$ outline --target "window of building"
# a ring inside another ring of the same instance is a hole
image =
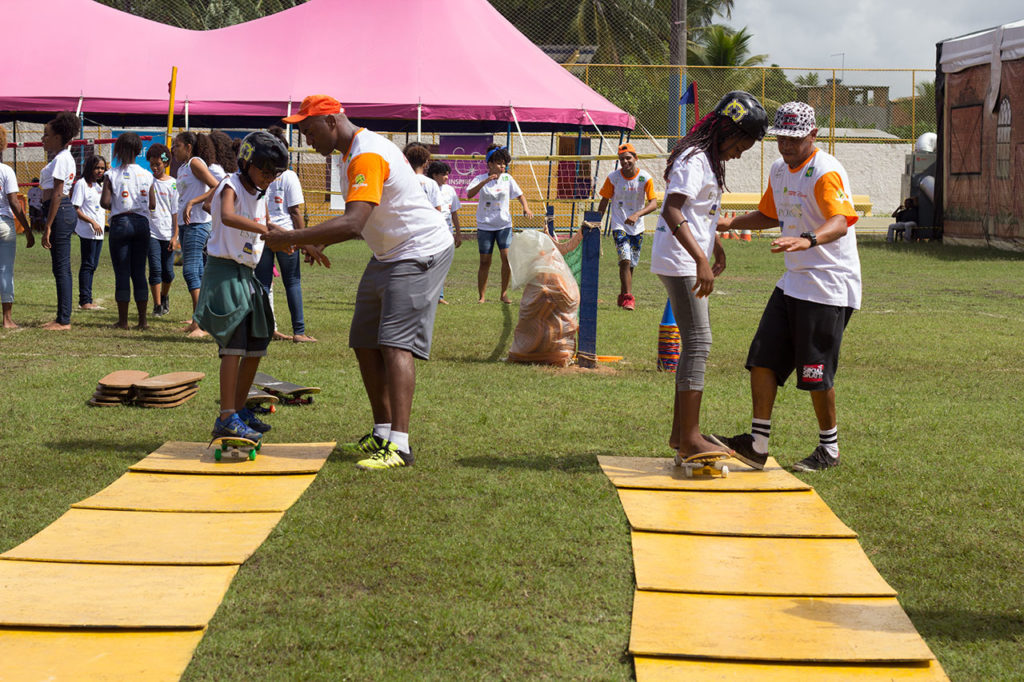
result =
[[[1004,97],[1000,104],[998,112],[996,135],[996,179],[1006,179],[1010,178],[1011,154],[1011,126],[1012,118],[1009,98]]]

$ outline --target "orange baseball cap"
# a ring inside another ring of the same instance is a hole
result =
[[[311,95],[304,98],[302,102],[298,113],[281,119],[287,123],[297,123],[306,118],[312,116],[319,116],[343,113],[344,109],[337,100],[327,95]]]
[[[627,152],[631,153],[636,155],[636,151],[634,146],[629,142],[623,144],[618,147],[618,153],[621,154]]]

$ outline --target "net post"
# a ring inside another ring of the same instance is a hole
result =
[[[601,234],[599,229],[584,230],[582,241],[582,262],[580,292],[581,299],[580,306],[579,342],[577,352],[578,365],[582,368],[596,368],[596,340],[598,288],[600,255],[600,240]],[[601,214],[595,211],[585,211],[584,221],[596,223],[602,219]]]

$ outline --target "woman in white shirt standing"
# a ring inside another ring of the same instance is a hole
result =
[[[116,328],[127,329],[129,304],[133,291],[138,315],[138,329],[147,329],[147,310],[149,294],[146,272],[150,238],[149,215],[149,195],[154,179],[152,174],[135,163],[135,159],[142,152],[142,141],[136,133],[126,132],[119,136],[114,146],[113,159],[118,165],[107,172],[101,196],[101,205],[111,211],[109,248],[115,276],[115,299],[118,309]]]
[[[104,239],[105,212],[100,203],[104,176],[109,167],[103,156],[95,155],[86,160],[82,176],[75,184],[72,196],[72,201],[78,218],[75,231],[79,238],[81,249],[81,260],[78,274],[79,292],[79,305],[81,309],[90,310],[100,308],[93,302],[92,287],[94,273],[98,265]]]
[[[42,246],[50,251],[53,274],[55,278],[57,298],[57,314],[55,320],[45,324],[43,328],[49,330],[70,330],[72,302],[71,247],[71,236],[75,230],[77,216],[70,198],[77,172],[77,165],[69,150],[70,144],[79,131],[79,120],[72,112],[63,111],[45,125],[42,140],[43,150],[53,157],[40,173],[40,186],[43,190],[44,212],[45,219]]]
[[[510,303],[507,293],[511,272],[508,260],[508,250],[513,226],[509,206],[511,198],[518,199],[526,217],[533,217],[521,188],[506,170],[512,159],[506,147],[493,144],[487,149],[486,158],[488,172],[475,177],[468,185],[467,199],[480,195],[477,206],[477,237],[480,262],[478,273],[479,303],[485,302],[485,293],[494,246],[497,242],[501,261],[501,287],[500,300],[504,303]]]
[[[170,176],[167,171],[170,159],[170,150],[164,144],[152,144],[146,152],[146,157],[154,176],[149,202],[150,214],[150,242],[148,255],[149,267],[149,282],[154,304],[153,315],[159,317],[169,313],[169,290],[174,279],[174,253],[178,246],[178,194],[175,179]]]
[[[722,193],[725,187],[725,161],[737,158],[764,136],[768,123],[767,114],[756,98],[746,92],[734,91],[723,97],[713,112],[700,121],[671,151],[665,173],[666,187],[662,210],[653,239],[651,272],[658,275],[666,289],[680,333],[682,350],[676,372],[673,424],[668,444],[676,451],[675,463],[678,467],[688,456],[728,450],[722,443],[700,433],[699,422],[706,364],[712,341],[708,302],[715,280],[725,269],[725,253],[716,232]],[[714,266],[708,261],[714,256]]]
[[[14,286],[13,275],[17,238],[15,218],[24,226],[27,240],[26,248],[31,248],[34,244],[34,237],[20,203],[17,178],[13,168],[0,162],[0,300],[2,307],[3,328],[11,329],[18,328],[11,316],[14,297]],[[7,130],[0,125],[0,161],[7,144]]]

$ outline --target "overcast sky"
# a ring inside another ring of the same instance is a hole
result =
[[[945,39],[1024,19],[1024,3],[1019,0],[970,0],[966,1],[938,0],[821,0],[812,4],[790,0],[734,0],[732,18],[723,22],[737,29],[746,26],[752,35],[752,54],[768,54],[768,62],[785,67],[817,67],[854,68],[923,68],[931,70],[928,80],[934,80],[935,44]],[[911,83],[909,75],[856,73],[847,71],[844,82],[853,85],[890,85],[890,97],[910,95]]]

